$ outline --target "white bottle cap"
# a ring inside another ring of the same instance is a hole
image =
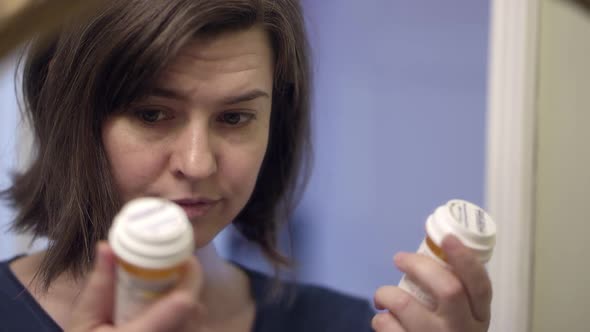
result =
[[[486,263],[491,257],[495,243],[496,231],[496,225],[490,216],[481,208],[469,202],[462,200],[451,200],[446,204],[437,208],[434,213],[430,215],[426,223],[426,231],[428,235],[436,245],[440,247],[445,236],[450,234],[454,235],[467,247],[475,251],[481,263]]]
[[[127,203],[117,215],[109,232],[109,242],[115,254],[123,260],[133,265],[150,269],[160,269],[176,266],[191,256],[194,249],[194,243],[192,227],[183,209],[171,201],[152,197],[135,199]]]

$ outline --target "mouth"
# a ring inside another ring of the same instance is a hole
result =
[[[188,218],[190,219],[198,217],[202,217],[208,214],[214,207],[218,205],[221,200],[205,199],[182,199],[178,200],[171,200],[175,203],[181,207],[186,213]]]

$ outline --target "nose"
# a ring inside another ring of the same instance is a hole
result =
[[[184,127],[174,143],[174,148],[170,160],[171,170],[176,177],[184,178],[192,180],[200,180],[209,177],[217,171],[217,163],[215,150],[212,145],[209,131],[206,125],[202,125],[198,124],[190,124]]]

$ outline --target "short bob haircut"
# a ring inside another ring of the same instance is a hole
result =
[[[269,35],[275,58],[273,92],[269,143],[256,185],[250,200],[234,221],[234,225],[249,240],[257,243],[276,268],[289,264],[289,259],[278,251],[276,237],[280,222],[285,221],[296,203],[310,171],[310,99],[311,81],[308,45],[301,6],[297,0],[107,0],[97,13],[84,22],[69,22],[48,42],[33,41],[27,49],[22,82],[25,113],[31,123],[35,137],[36,155],[29,169],[14,176],[13,184],[3,194],[18,212],[12,227],[16,232],[30,232],[35,237],[49,238],[48,252],[38,272],[46,288],[61,272],[70,271],[79,277],[89,268],[97,241],[105,239],[113,218],[123,203],[116,192],[101,137],[101,128],[106,117],[147,94],[159,73],[184,46],[197,36],[210,36],[260,25]]]

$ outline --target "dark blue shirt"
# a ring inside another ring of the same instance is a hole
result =
[[[374,311],[367,301],[324,288],[310,285],[289,283],[284,284],[278,296],[268,296],[274,287],[274,280],[270,277],[255,271],[241,267],[249,277],[251,285],[251,290],[256,303],[256,313],[253,332],[363,332],[372,331],[370,324]],[[0,332],[27,331],[52,332],[62,330],[52,318],[45,312],[11,271],[8,265],[11,261],[0,262]]]

